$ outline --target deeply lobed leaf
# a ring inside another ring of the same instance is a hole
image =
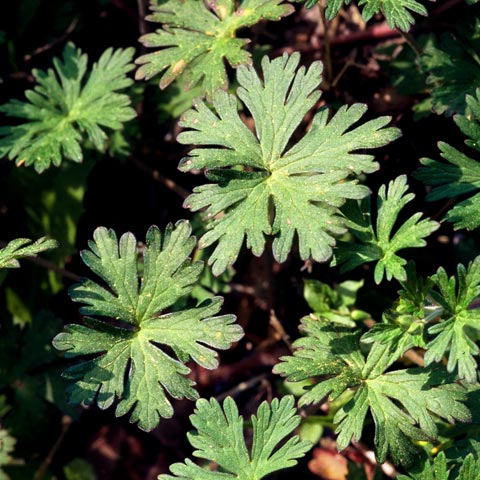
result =
[[[179,299],[190,292],[202,271],[202,262],[192,262],[189,258],[195,244],[189,223],[183,221],[168,227],[164,235],[155,226],[149,229],[143,254],[143,271],[140,277],[136,238],[129,233],[123,235],[118,242],[114,231],[99,227],[94,234],[94,241],[89,243],[90,251],[82,251],[82,258],[89,268],[106,282],[108,289],[86,278],[72,287],[70,293],[73,300],[84,304],[80,310],[82,314],[112,319],[114,323],[89,317],[85,317],[85,325],[67,325],[64,332],[55,337],[53,345],[70,357],[89,355],[93,357],[71,367],[64,374],[73,382],[69,389],[71,403],[89,404],[96,402],[101,409],[109,408],[118,397],[117,416],[131,412],[131,420],[147,431],[157,426],[161,417],[171,417],[174,411],[166,393],[175,398],[197,399],[198,395],[193,386],[194,382],[184,376],[191,371],[185,364],[190,358],[203,367],[211,369],[218,365],[217,354],[213,349],[226,349],[243,335],[241,328],[234,324],[234,315],[215,316],[223,303],[220,297],[213,298],[196,307],[169,313],[164,312]],[[161,346],[165,345],[174,351],[175,357]]]
[[[427,350],[425,354],[425,363],[428,365],[434,362],[442,361],[444,355],[448,354],[447,371],[452,372],[457,369],[459,378],[469,383],[474,383],[478,380],[477,363],[475,357],[479,355],[480,351],[476,342],[480,328],[480,312],[476,309],[470,309],[470,305],[480,294],[480,257],[478,257],[466,267],[458,265],[457,277],[448,277],[444,269],[440,268],[432,278],[436,289],[431,294],[434,300],[443,310],[440,316],[440,321],[429,328],[428,332],[435,336],[427,345]]]
[[[9,159],[16,160],[17,165],[33,165],[39,174],[52,165],[59,166],[64,158],[80,163],[83,159],[81,142],[86,136],[98,150],[102,151],[106,148],[107,136],[103,128],[119,130],[125,122],[135,117],[135,112],[130,106],[130,98],[125,94],[117,92],[133,84],[126,74],[135,67],[131,64],[134,48],[113,50],[111,47],[104,52],[87,77],[87,56],[71,44],[67,44],[64,50],[62,60],[54,58],[54,68],[45,72],[37,70],[32,71],[38,85],[32,90],[27,90],[25,94],[27,101],[12,100],[0,107],[0,111],[8,116],[24,119],[23,123],[13,126],[0,127],[0,156],[8,155]]]
[[[428,185],[433,187],[427,196],[427,200],[433,201],[448,198],[453,198],[466,194],[472,194],[466,199],[461,201],[453,208],[448,211],[446,219],[454,224],[455,230],[464,228],[472,230],[480,226],[480,192],[480,166],[477,161],[471,158],[455,148],[441,141],[439,147],[442,156],[448,163],[427,158],[421,160],[422,166],[416,171],[415,176]],[[457,115],[454,120],[461,130],[467,137],[466,144],[478,152],[480,148],[480,89],[478,89],[475,96],[467,96],[466,101],[469,113],[465,115]]]
[[[446,377],[444,372],[431,369],[407,369],[385,373],[386,369],[404,353],[409,346],[391,348],[389,344],[374,343],[365,360],[359,346],[359,332],[332,327],[312,319],[303,319],[303,328],[308,335],[294,342],[295,353],[291,356],[281,357],[281,363],[275,366],[274,372],[281,374],[291,381],[302,381],[317,375],[319,381],[300,398],[300,404],[319,403],[327,397],[332,401],[348,389],[354,389],[355,395],[335,414],[334,421],[337,425],[337,446],[341,450],[348,446],[351,440],[360,440],[368,411],[372,415],[375,425],[375,439],[376,455],[379,462],[384,462],[389,454],[395,463],[408,464],[412,459],[415,448],[412,441],[437,439],[438,433],[435,418],[440,417],[450,422],[457,420],[465,422],[471,419],[468,408],[460,402],[466,400],[466,390]]]
[[[415,196],[411,193],[407,193],[408,188],[406,175],[402,175],[389,183],[388,188],[383,185],[379,189],[377,201],[376,228],[373,228],[369,202],[365,201],[361,204],[350,204],[345,207],[346,223],[352,233],[361,243],[357,244],[339,243],[338,248],[335,253],[335,263],[341,264],[341,271],[347,271],[368,262],[377,261],[374,273],[374,277],[377,284],[381,283],[385,274],[388,280],[394,278],[400,281],[406,281],[406,260],[397,255],[398,251],[407,248],[423,247],[427,244],[424,238],[439,228],[439,223],[428,219],[421,219],[421,213],[414,214],[392,234],[393,229],[401,211]]]
[[[422,15],[427,15],[427,9],[422,3],[416,0],[359,0],[359,6],[363,6],[362,15],[365,21],[369,20],[376,14],[380,12],[384,14],[390,27],[408,31],[415,21],[412,13],[416,13]],[[349,5],[352,0],[327,0],[326,5],[326,15],[328,19],[333,19],[339,12],[343,5]],[[313,7],[319,0],[294,0],[298,2],[305,2],[308,8]]]
[[[456,113],[465,114],[467,109],[465,99],[467,95],[474,95],[476,89],[480,83],[480,20],[476,19],[473,25],[463,26],[458,29],[458,34],[454,36],[450,33],[445,33],[438,39],[432,38],[425,46],[423,55],[420,56],[420,64],[423,71],[428,75],[427,82],[432,88],[431,94],[433,111],[439,114],[451,115]]]
[[[186,200],[185,206],[195,211],[205,208],[207,217],[213,219],[199,243],[202,248],[216,243],[216,248],[208,261],[217,275],[236,260],[244,240],[256,256],[264,251],[267,236],[273,236],[273,254],[277,261],[283,262],[292,248],[294,235],[298,236],[301,258],[325,261],[330,257],[335,240],[333,235],[345,232],[343,222],[338,210],[347,198],[358,199],[368,195],[368,188],[359,185],[352,176],[375,171],[377,167],[372,156],[357,151],[381,146],[399,137],[399,130],[385,127],[390,118],[384,117],[356,126],[367,108],[358,104],[340,109],[329,122],[326,109],[317,113],[310,129],[297,144],[290,145],[292,135],[299,126],[304,116],[316,103],[321,94],[316,90],[321,80],[322,65],[315,61],[308,70],[298,66],[301,57],[297,54],[285,55],[271,61],[265,57],[262,62],[263,81],[252,67],[243,66],[238,69],[237,79],[240,86],[236,97],[219,90],[213,98],[213,112],[203,101],[198,101],[193,109],[185,113],[180,123],[186,130],[177,137],[180,143],[198,145],[179,165],[182,170],[207,168],[206,177],[214,183],[194,188],[194,193]],[[236,110],[239,99],[251,113],[255,124],[255,133],[251,132],[241,120]]]
[[[250,454],[243,438],[243,418],[239,415],[237,406],[231,397],[227,397],[223,404],[223,409],[215,399],[207,400],[201,399],[197,401],[196,409],[191,418],[192,425],[196,428],[196,432],[188,434],[189,441],[195,449],[194,456],[217,463],[218,471],[205,470],[188,459],[183,463],[175,463],[169,468],[173,475],[160,475],[158,480],[213,480],[226,479],[259,480],[273,472],[294,466],[311,446],[309,442],[301,441],[298,436],[293,436],[280,446],[279,445],[300,424],[300,417],[295,412],[293,396],[286,396],[279,400],[275,398],[271,403],[263,402],[259,407],[256,415],[252,416],[253,436],[253,443]]]
[[[32,243],[31,239],[21,238],[15,239],[9,242],[4,248],[0,249],[0,269],[5,268],[18,268],[20,265],[18,260],[27,257],[34,257],[39,253],[58,247],[58,243],[56,240],[48,239],[46,237],[42,237]]]
[[[160,88],[165,88],[181,74],[185,79],[184,87],[188,90],[200,82],[202,86],[202,93],[211,97],[217,88],[227,88],[228,82],[225,60],[233,67],[251,63],[251,56],[244,48],[249,40],[236,38],[236,33],[239,29],[253,25],[263,20],[277,20],[293,11],[292,6],[282,0],[242,0],[236,9],[235,0],[216,0],[207,2],[196,0],[154,0],[151,4],[152,13],[146,20],[162,24],[162,28],[153,33],[145,34],[140,40],[146,47],[161,47],[156,52],[140,56],[136,61],[140,66],[136,74],[137,79],[149,79],[158,74],[164,72],[160,80]]]

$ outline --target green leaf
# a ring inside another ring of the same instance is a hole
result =
[[[466,110],[465,95],[474,95],[476,89],[480,83],[480,21],[476,20],[473,26],[462,26],[458,28],[459,35],[455,36],[449,33],[445,33],[436,41],[432,38],[425,47],[420,59],[420,64],[423,70],[428,76],[427,81],[431,86],[431,91],[433,111],[439,114],[451,115],[455,113],[464,114]]]
[[[447,212],[446,219],[454,224],[455,230],[464,228],[471,230],[478,228],[480,223],[480,166],[478,162],[448,144],[441,142],[438,145],[442,156],[448,163],[427,158],[421,160],[422,166],[415,172],[415,176],[426,184],[434,188],[427,194],[427,200],[434,201],[446,198],[453,198],[466,194],[472,194],[468,198],[460,202],[452,209]],[[478,152],[480,151],[480,89],[478,89],[475,96],[467,96],[466,101],[469,113],[465,115],[457,115],[454,120],[460,129],[467,137],[466,144]]]
[[[54,240],[42,237],[32,243],[32,240],[24,238],[18,238],[9,242],[4,248],[0,249],[0,269],[5,268],[19,268],[20,266],[18,259],[29,257],[34,257],[39,253],[58,247],[58,242]]]
[[[282,0],[242,0],[235,10],[235,0],[217,0],[206,2],[195,0],[154,0],[150,6],[154,13],[146,18],[150,21],[163,24],[161,29],[143,36],[140,40],[146,47],[161,47],[158,51],[139,57],[135,62],[141,65],[136,74],[137,79],[149,79],[165,70],[160,80],[160,88],[165,88],[180,75],[184,76],[185,89],[190,89],[198,83],[202,83],[202,92],[210,97],[219,88],[227,89],[228,81],[225,60],[233,67],[251,63],[251,55],[243,49],[249,40],[235,37],[239,29],[253,25],[263,20],[277,20],[293,12],[293,7]]]
[[[308,279],[304,281],[304,297],[310,307],[313,311],[312,315],[321,319],[351,327],[357,326],[355,321],[369,317],[369,314],[355,308],[355,304],[357,292],[363,285],[363,281],[346,281],[341,283],[333,290],[328,284],[315,280]]]
[[[87,77],[87,56],[71,44],[67,44],[63,53],[63,59],[54,58],[54,68],[47,71],[32,70],[38,86],[25,92],[27,101],[12,100],[0,107],[0,111],[8,116],[24,119],[24,123],[13,126],[0,127],[0,157],[6,155],[12,160],[16,159],[17,165],[34,165],[36,171],[41,173],[52,165],[59,166],[64,158],[80,163],[83,159],[81,143],[86,137],[91,141],[97,150],[104,151],[106,147],[107,136],[103,128],[118,130],[122,128],[122,124],[135,116],[135,112],[130,106],[130,98],[125,94],[117,93],[134,83],[125,75],[135,67],[131,64],[134,48],[113,50],[111,47],[104,52]]]
[[[293,396],[285,396],[281,400],[275,399],[270,403],[264,402],[259,406],[257,414],[251,417],[253,429],[253,443],[249,454],[243,435],[243,420],[233,399],[229,396],[224,400],[223,409],[215,399],[208,401],[204,399],[198,400],[194,414],[190,417],[192,425],[196,428],[196,432],[188,433],[188,439],[195,449],[193,456],[215,462],[219,467],[219,471],[205,470],[188,459],[183,463],[175,463],[169,468],[173,475],[160,475],[158,480],[211,480],[224,479],[259,480],[273,472],[294,466],[311,446],[310,442],[301,441],[297,435],[290,438],[280,446],[279,445],[300,423],[300,416],[295,412]]]
[[[443,357],[448,354],[447,371],[452,372],[458,369],[458,378],[474,384],[477,380],[477,362],[475,358],[480,352],[479,348],[476,343],[480,329],[480,311],[476,309],[470,309],[470,305],[480,294],[480,257],[478,257],[466,267],[459,265],[457,269],[457,279],[448,276],[444,269],[440,268],[432,278],[435,288],[431,293],[431,297],[443,309],[440,320],[437,324],[432,325],[427,331],[435,337],[427,344],[427,350],[424,358],[427,365],[436,362],[442,361]]]
[[[0,391],[8,397],[11,407],[2,423],[18,441],[23,450],[34,449],[38,447],[38,438],[47,438],[47,432],[51,431],[53,424],[53,405],[70,415],[75,415],[74,409],[69,409],[64,400],[65,383],[61,376],[57,353],[51,344],[51,340],[60,327],[60,321],[47,311],[41,311],[33,317],[32,323],[21,328],[13,324],[12,319],[2,317],[0,327]]]
[[[397,255],[398,251],[407,248],[423,247],[427,244],[424,238],[439,228],[439,223],[428,219],[420,220],[422,213],[415,213],[392,234],[393,228],[402,209],[414,198],[414,194],[408,192],[407,178],[404,174],[389,182],[388,189],[383,184],[378,191],[376,219],[376,229],[373,228],[369,202],[365,200],[362,205],[354,204],[346,205],[344,212],[347,217],[345,221],[351,232],[362,244],[339,243],[335,255],[335,263],[341,265],[341,271],[347,271],[365,263],[377,261],[374,273],[375,283],[380,284],[385,274],[388,280],[394,278],[400,281],[406,281],[406,260]]]
[[[203,367],[213,369],[218,365],[217,354],[212,348],[225,349],[244,335],[241,328],[234,324],[234,315],[214,316],[220,309],[223,299],[215,297],[194,308],[168,313],[164,311],[190,292],[202,271],[202,262],[192,262],[189,258],[195,244],[189,223],[181,220],[175,227],[169,226],[163,236],[157,227],[150,227],[146,237],[146,244],[143,254],[143,271],[140,276],[136,238],[130,233],[123,234],[119,241],[113,231],[100,227],[95,230],[93,241],[89,242],[90,251],[82,251],[83,262],[106,283],[108,289],[87,278],[72,287],[70,293],[73,301],[84,304],[79,311],[84,315],[108,318],[111,322],[89,317],[85,317],[85,325],[66,325],[65,332],[55,336],[54,345],[69,357],[88,355],[93,357],[69,368],[64,374],[73,382],[69,388],[70,402],[89,404],[95,402],[102,409],[109,408],[118,397],[116,412],[117,417],[131,412],[131,422],[137,422],[141,429],[148,431],[156,427],[162,417],[171,417],[174,411],[168,397],[196,399],[198,395],[193,386],[194,382],[185,376],[191,371],[185,364],[190,358]],[[177,358],[161,347],[167,345]]]
[[[302,319],[302,326],[307,335],[294,343],[295,351],[293,356],[281,357],[282,362],[274,367],[274,372],[285,376],[291,381],[300,381],[313,376],[320,377],[319,381],[299,399],[300,405],[318,403],[327,397],[333,401],[348,389],[355,388],[355,395],[335,414],[334,421],[337,425],[337,445],[340,450],[346,448],[351,440],[360,440],[368,411],[372,415],[375,426],[375,446],[377,459],[382,464],[390,454],[395,463],[408,464],[412,459],[415,449],[411,441],[437,439],[438,432],[434,419],[439,417],[451,422],[455,420],[470,421],[471,416],[468,409],[460,402],[466,400],[466,391],[459,385],[450,382],[443,371],[415,368],[384,373],[386,369],[397,359],[400,352],[391,350],[388,345],[374,344],[365,360],[361,352],[358,340],[360,333],[345,329],[334,329],[312,319]]]
[[[284,55],[271,61],[265,57],[262,62],[263,82],[252,67],[241,66],[237,71],[238,97],[217,90],[213,100],[214,112],[201,100],[196,103],[195,108],[185,113],[179,125],[187,129],[178,136],[179,143],[198,145],[179,165],[182,171],[207,168],[206,177],[214,183],[197,187],[184,205],[194,211],[206,208],[207,218],[213,218],[208,231],[200,240],[201,248],[217,243],[209,261],[216,276],[236,260],[245,238],[247,246],[258,256],[263,252],[267,236],[274,236],[273,253],[276,260],[283,263],[291,249],[294,236],[298,236],[301,258],[325,261],[330,257],[335,240],[333,235],[345,232],[338,208],[349,198],[360,199],[368,194],[368,188],[359,185],[352,176],[375,171],[378,167],[371,156],[357,151],[381,146],[399,137],[399,131],[394,128],[384,128],[389,121],[387,116],[354,127],[367,110],[364,105],[356,104],[350,107],[342,107],[329,123],[327,110],[321,110],[315,117],[311,128],[298,143],[290,145],[291,137],[308,111],[316,104],[321,93],[316,90],[321,81],[322,65],[315,61],[308,70],[302,67],[297,70],[300,59],[299,54]],[[237,111],[238,98],[253,115],[256,133],[252,133],[241,120]]]
[[[7,430],[0,428],[0,480],[9,480],[10,478],[4,471],[2,468],[3,466],[7,466],[12,464],[13,459],[11,455],[15,449],[16,439],[11,436]]]
[[[359,0],[358,5],[363,7],[362,12],[362,16],[365,21],[369,20],[376,14],[381,12],[385,15],[388,25],[392,28],[398,28],[407,32],[415,21],[411,13],[416,13],[427,16],[427,9],[418,0]],[[344,4],[349,5],[352,0],[327,0],[326,5],[326,17],[331,20],[337,15]],[[307,8],[313,7],[317,2],[317,0],[293,0],[306,3]]]
[[[440,452],[432,462],[428,461],[423,470],[419,474],[405,475],[399,475],[397,480],[474,480],[478,477],[478,473],[480,470],[480,460],[476,460],[472,454],[467,455],[463,460],[458,474],[454,478],[451,474],[451,470],[447,465],[445,454],[444,452]]]

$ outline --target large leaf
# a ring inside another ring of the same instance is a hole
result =
[[[368,189],[358,184],[354,176],[375,171],[378,167],[372,156],[357,151],[382,146],[399,137],[399,131],[394,128],[384,128],[390,120],[388,116],[356,125],[367,110],[364,105],[356,104],[350,107],[342,107],[328,123],[328,110],[322,110],[316,114],[311,128],[298,143],[291,144],[291,138],[304,116],[317,103],[320,93],[316,90],[321,81],[322,65],[315,61],[308,70],[303,67],[297,69],[300,59],[299,54],[285,55],[271,61],[265,57],[262,62],[263,81],[252,67],[241,66],[236,74],[239,85],[237,97],[218,90],[213,99],[214,112],[202,101],[196,103],[195,108],[185,113],[180,123],[186,130],[179,135],[178,142],[198,145],[180,165],[181,170],[207,168],[207,176],[213,183],[196,188],[184,204],[194,211],[206,208],[207,217],[214,219],[208,226],[208,231],[200,240],[201,248],[217,243],[209,262],[217,275],[236,260],[245,238],[248,246],[256,256],[263,252],[267,236],[274,236],[273,251],[276,261],[283,262],[291,250],[294,236],[298,236],[301,258],[325,261],[330,257],[335,240],[333,235],[343,233],[345,229],[338,209],[346,200],[364,198],[368,193]],[[238,100],[242,101],[254,118],[256,132],[252,133],[241,120],[237,111]]]
[[[174,475],[160,475],[158,480],[217,480],[224,479],[259,480],[273,472],[294,466],[311,446],[310,442],[300,441],[298,436],[292,437],[280,446],[278,445],[300,424],[300,417],[293,406],[293,396],[285,396],[280,400],[274,399],[271,404],[263,402],[258,409],[257,415],[252,416],[253,434],[253,444],[249,454],[243,435],[243,418],[239,415],[237,406],[231,397],[226,397],[222,407],[214,398],[209,401],[202,399],[198,400],[196,411],[190,418],[197,432],[188,434],[189,441],[195,449],[194,456],[216,463],[219,467],[218,471],[205,470],[188,459],[183,463],[175,463],[169,468]]]
[[[354,389],[355,395],[335,414],[334,421],[337,425],[337,445],[340,450],[346,448],[352,439],[360,440],[368,411],[375,423],[375,447],[378,461],[383,463],[389,454],[396,463],[408,464],[412,459],[415,448],[412,441],[437,439],[439,433],[434,418],[440,417],[451,422],[455,420],[469,421],[471,417],[468,409],[460,402],[466,399],[466,392],[461,386],[451,382],[442,370],[414,368],[389,372],[384,371],[404,352],[396,348],[392,350],[388,345],[374,344],[365,360],[358,341],[359,333],[344,329],[335,329],[315,320],[306,318],[301,321],[307,336],[294,342],[295,351],[293,356],[282,357],[282,363],[275,366],[274,371],[283,375],[292,381],[301,381],[313,376],[320,377],[318,382],[300,398],[301,406],[320,402],[327,397],[333,401],[348,389]]]
[[[135,112],[130,106],[130,98],[125,94],[117,93],[132,84],[132,80],[125,75],[135,67],[130,63],[134,54],[132,48],[114,50],[110,48],[104,52],[86,78],[88,57],[70,43],[64,49],[62,60],[54,58],[54,69],[50,69],[46,72],[37,70],[32,71],[38,85],[34,89],[25,92],[27,101],[12,100],[0,107],[0,111],[8,116],[23,119],[23,123],[13,126],[0,127],[0,156],[8,155],[9,160],[16,159],[17,165],[34,165],[36,172],[41,172],[53,165],[59,166],[63,158],[78,162],[83,161],[82,141],[86,136],[98,150],[105,151],[107,138],[104,128],[118,130],[122,128],[122,124],[135,116]]]
[[[201,81],[203,93],[211,96],[217,88],[227,88],[228,82],[225,60],[233,67],[251,63],[251,56],[244,48],[248,40],[235,37],[239,29],[253,25],[264,19],[277,20],[293,11],[292,6],[282,0],[242,0],[236,9],[234,0],[216,0],[212,1],[192,0],[153,0],[151,6],[153,13],[146,19],[163,25],[154,33],[145,34],[140,40],[146,47],[161,47],[158,51],[138,57],[136,63],[141,65],[136,74],[136,79],[149,79],[165,70],[160,80],[160,87],[165,88],[181,74],[185,77],[184,85],[188,90]]]
[[[103,317],[111,322],[86,316],[84,325],[70,325],[54,339],[54,345],[69,357],[88,355],[93,356],[68,369],[65,374],[72,382],[69,391],[71,403],[89,404],[96,402],[101,409],[109,408],[118,397],[117,415],[131,414],[131,422],[137,422],[140,428],[148,431],[157,426],[161,417],[172,417],[173,409],[168,397],[195,399],[199,396],[193,386],[194,382],[185,376],[191,371],[184,363],[191,358],[205,368],[213,369],[218,365],[217,354],[212,348],[226,349],[243,335],[241,328],[233,323],[235,319],[234,315],[215,316],[222,304],[221,298],[215,297],[194,308],[166,313],[178,299],[190,293],[202,270],[202,262],[192,262],[189,258],[195,244],[189,223],[181,221],[175,227],[169,226],[163,236],[156,226],[149,229],[143,254],[143,273],[139,270],[136,238],[128,232],[118,240],[114,232],[102,227],[96,229],[89,251],[82,251],[82,258],[92,271],[103,279],[108,289],[87,278],[71,288],[72,300],[85,304],[79,311],[85,315]],[[168,346],[175,355],[164,349],[162,345]]]

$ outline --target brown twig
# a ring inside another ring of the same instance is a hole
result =
[[[45,459],[37,470],[32,480],[41,480],[45,475],[54,457],[61,445],[72,423],[72,418],[65,414],[62,418],[62,429],[60,434],[53,446],[52,446]]]
[[[32,53],[24,55],[24,61],[29,62],[33,57],[37,55],[45,52],[53,48],[67,39],[75,29],[78,23],[78,17],[75,17],[62,35],[53,41],[35,49]]]
[[[146,34],[147,30],[145,20],[146,15],[145,8],[144,0],[137,0],[138,12],[138,19],[139,31],[142,36]]]
[[[171,190],[184,200],[191,194],[185,189],[172,180],[161,175],[159,171],[151,168],[141,161],[136,158],[132,157],[130,158],[132,162],[140,171],[148,174],[153,180],[160,183],[166,187]]]

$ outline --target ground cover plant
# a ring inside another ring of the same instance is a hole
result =
[[[115,480],[313,479],[334,480],[475,480],[480,478],[480,390],[478,367],[480,352],[480,170],[480,5],[475,1],[351,0],[91,0],[21,0],[6,6],[0,21],[0,292],[0,479]]]

